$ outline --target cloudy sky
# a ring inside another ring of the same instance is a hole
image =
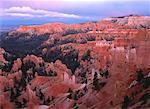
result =
[[[1,26],[22,25],[31,25],[36,24],[34,25],[40,24],[53,22],[74,23],[79,23],[89,21],[94,21],[99,20],[106,17],[115,16],[120,16],[132,14],[145,15],[150,16],[150,4],[149,0],[0,0],[0,24]]]

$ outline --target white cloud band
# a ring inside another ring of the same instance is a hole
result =
[[[6,9],[2,9],[1,17],[2,16],[6,16],[21,17],[50,17],[63,18],[67,18],[82,19],[90,19],[90,17],[85,16],[85,17],[73,14],[69,14],[63,13],[52,11],[38,9],[34,9],[30,7],[13,7]]]

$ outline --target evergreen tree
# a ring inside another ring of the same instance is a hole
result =
[[[16,98],[15,93],[12,87],[11,86],[10,93],[10,100],[13,102]]]
[[[26,107],[27,101],[24,97],[23,100],[23,107]]]
[[[125,96],[124,99],[122,106],[122,109],[127,109],[128,107],[131,103],[131,101],[129,97],[127,96]]]
[[[68,91],[68,93],[72,93],[73,92],[71,88],[69,88]]]
[[[39,93],[40,100],[43,100],[45,98],[43,93],[42,92],[40,88]]]
[[[74,103],[73,109],[78,109],[79,107],[77,103]]]
[[[108,70],[106,70],[104,74],[106,79],[107,79],[109,74]]]
[[[88,60],[89,61],[91,57],[90,54],[91,51],[89,49],[83,54],[82,59],[83,60],[85,60],[83,61]]]
[[[95,72],[93,80],[93,87],[96,91],[97,90],[99,89],[99,85],[98,82],[99,84],[98,80],[98,76],[97,72]]]
[[[142,70],[138,70],[140,71],[137,71],[137,81],[139,82],[143,82],[141,81],[145,78],[144,77]]]
[[[47,104],[49,104],[51,100],[49,96],[48,96],[47,100]]]

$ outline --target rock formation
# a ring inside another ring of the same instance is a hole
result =
[[[13,109],[17,108],[34,109],[87,109],[125,109],[129,108],[133,109],[137,108],[144,109],[149,108],[150,104],[150,100],[149,96],[150,90],[149,86],[150,80],[150,17],[146,16],[137,16],[131,15],[129,16],[107,18],[97,22],[91,22],[80,24],[69,24],[55,23],[36,26],[21,26],[15,31],[8,32],[5,37],[1,38],[0,45],[1,43],[0,54],[0,108],[5,109]]]

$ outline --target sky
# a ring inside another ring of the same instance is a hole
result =
[[[37,25],[47,23],[55,22],[70,23],[81,23],[89,21],[97,21],[107,17],[121,16],[133,14],[140,15],[150,16],[150,0],[0,0],[0,26],[9,26],[30,25]]]

